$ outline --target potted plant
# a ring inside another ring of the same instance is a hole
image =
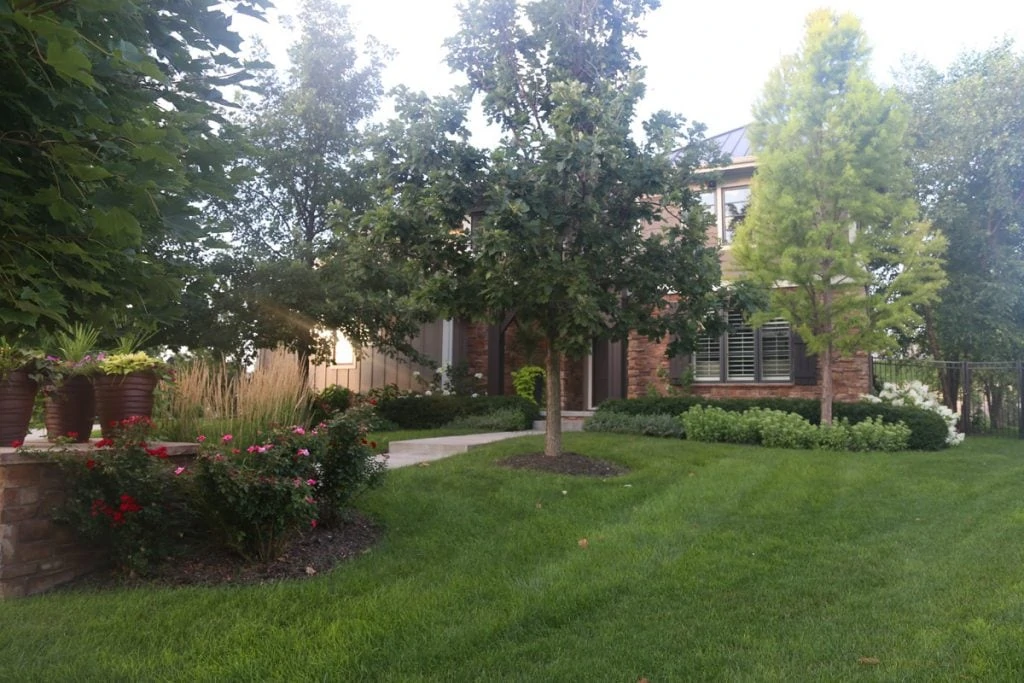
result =
[[[76,324],[68,330],[56,333],[50,343],[53,352],[44,358],[43,365],[45,403],[44,418],[48,439],[54,441],[60,438],[68,438],[75,442],[84,442],[89,440],[96,415],[96,404],[93,386],[93,376],[99,372],[99,364],[104,355],[94,352],[100,333],[90,325]]]
[[[0,445],[5,446],[21,443],[28,432],[34,401],[38,386],[37,378],[42,354],[36,351],[25,349],[10,343],[4,338],[0,336]]]
[[[168,370],[165,362],[144,352],[118,349],[118,351],[107,355],[99,362],[100,374],[93,379],[102,434],[106,438],[111,438],[118,424],[128,418],[136,416],[152,417],[155,387]]]

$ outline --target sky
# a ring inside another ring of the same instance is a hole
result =
[[[823,2],[811,0],[735,0],[719,3],[662,0],[662,7],[650,14],[644,23],[648,36],[637,45],[646,70],[647,94],[639,112],[642,118],[662,108],[707,125],[709,136],[750,123],[752,107],[770,73],[783,56],[797,51],[803,38],[805,17]],[[943,70],[964,50],[984,50],[1007,36],[1015,40],[1019,49],[1024,49],[1024,3],[990,0],[945,3],[914,0],[849,0],[827,6],[859,17],[872,48],[872,70],[878,83],[889,85],[904,56],[915,55]],[[386,88],[401,84],[436,95],[445,93],[461,79],[446,66],[443,40],[458,31],[457,0],[340,0],[349,6],[350,19],[357,36],[371,35],[396,51],[383,76]],[[270,24],[240,23],[243,35],[257,33],[267,46],[275,63],[286,63],[285,50],[293,37],[273,20]],[[497,132],[488,130],[481,114],[470,120],[476,144],[489,145],[497,141]],[[278,7],[285,14],[299,7],[295,0],[278,0]]]

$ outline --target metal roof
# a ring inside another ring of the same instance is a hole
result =
[[[749,158],[754,155],[747,134],[747,127],[744,126],[707,138],[708,141],[718,146],[723,153],[729,155],[733,162],[739,159]],[[680,148],[672,153],[670,157],[673,161],[677,161],[682,154],[684,148]]]
[[[708,141],[712,142],[719,146],[723,153],[727,154],[734,160],[741,158],[754,156],[752,150],[747,134],[747,127],[743,126],[720,134],[709,138]]]

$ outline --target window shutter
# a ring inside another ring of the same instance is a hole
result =
[[[681,385],[685,376],[689,369],[691,357],[689,353],[683,354],[681,353],[669,359],[669,382],[673,385]]]
[[[795,385],[801,385],[812,386],[817,384],[817,357],[813,354],[808,354],[806,344],[800,336],[794,332],[792,336],[793,360],[793,376]]]

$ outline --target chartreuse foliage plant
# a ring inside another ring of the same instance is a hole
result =
[[[1020,605],[1020,568],[1024,560],[1024,470],[1019,441],[973,437],[955,450],[901,454],[801,451],[604,434],[568,433],[565,447],[630,468],[626,475],[608,478],[575,477],[498,467],[497,462],[516,453],[540,450],[540,436],[509,440],[421,467],[396,469],[382,486],[359,498],[359,507],[387,531],[373,550],[309,579],[248,586],[61,591],[24,600],[5,600],[0,611],[0,651],[19,681],[88,680],[230,680],[539,681],[898,680],[902,681],[1021,680],[1024,675],[1018,644],[1024,640],[1024,623],[1014,617]]]

